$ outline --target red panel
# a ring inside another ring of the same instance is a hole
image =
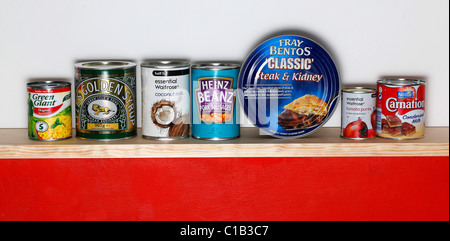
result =
[[[126,159],[0,160],[0,220],[444,220],[449,221],[449,157],[354,158],[238,158]]]

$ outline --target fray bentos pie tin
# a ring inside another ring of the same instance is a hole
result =
[[[336,108],[339,101],[340,90],[341,86],[338,70],[332,58],[324,48],[312,40],[298,35],[284,35],[269,39],[262,43],[251,52],[243,64],[239,77],[239,97],[245,114],[252,123],[268,134],[280,138],[297,138],[304,137],[313,133],[326,123]]]

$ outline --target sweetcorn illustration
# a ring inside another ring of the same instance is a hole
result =
[[[40,139],[61,139],[69,137],[71,137],[72,131],[72,120],[71,116],[57,116],[59,117],[49,118],[51,119],[46,119],[46,121],[49,127],[47,131],[43,132],[38,132],[38,135]]]

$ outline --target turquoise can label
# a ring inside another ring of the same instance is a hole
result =
[[[199,84],[199,88],[195,90],[198,112],[200,121],[205,123],[214,122],[221,123],[228,122],[232,121],[234,106],[235,108],[236,90],[232,88],[233,78],[215,77],[207,77],[198,79]]]
[[[206,70],[192,69],[193,106],[193,121],[192,134],[194,137],[208,139],[226,139],[240,136],[239,113],[238,105],[236,105],[237,87],[237,79],[239,72],[239,68],[235,69],[223,70]]]

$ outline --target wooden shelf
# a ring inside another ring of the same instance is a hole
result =
[[[67,140],[52,142],[40,142],[27,139],[27,129],[0,129],[0,159],[14,159],[19,158],[23,159],[60,158],[150,158],[173,157],[341,157],[364,156],[449,156],[449,127],[443,127],[426,128],[426,138],[415,140],[401,141],[378,138],[370,140],[358,141],[339,138],[339,128],[323,128],[308,137],[299,139],[279,139],[268,136],[260,136],[257,128],[241,128],[241,138],[233,140],[216,142],[212,141],[197,140],[190,138],[184,140],[168,141],[159,141],[143,139],[138,129],[138,137],[130,139],[105,142],[78,139],[74,137]]]

